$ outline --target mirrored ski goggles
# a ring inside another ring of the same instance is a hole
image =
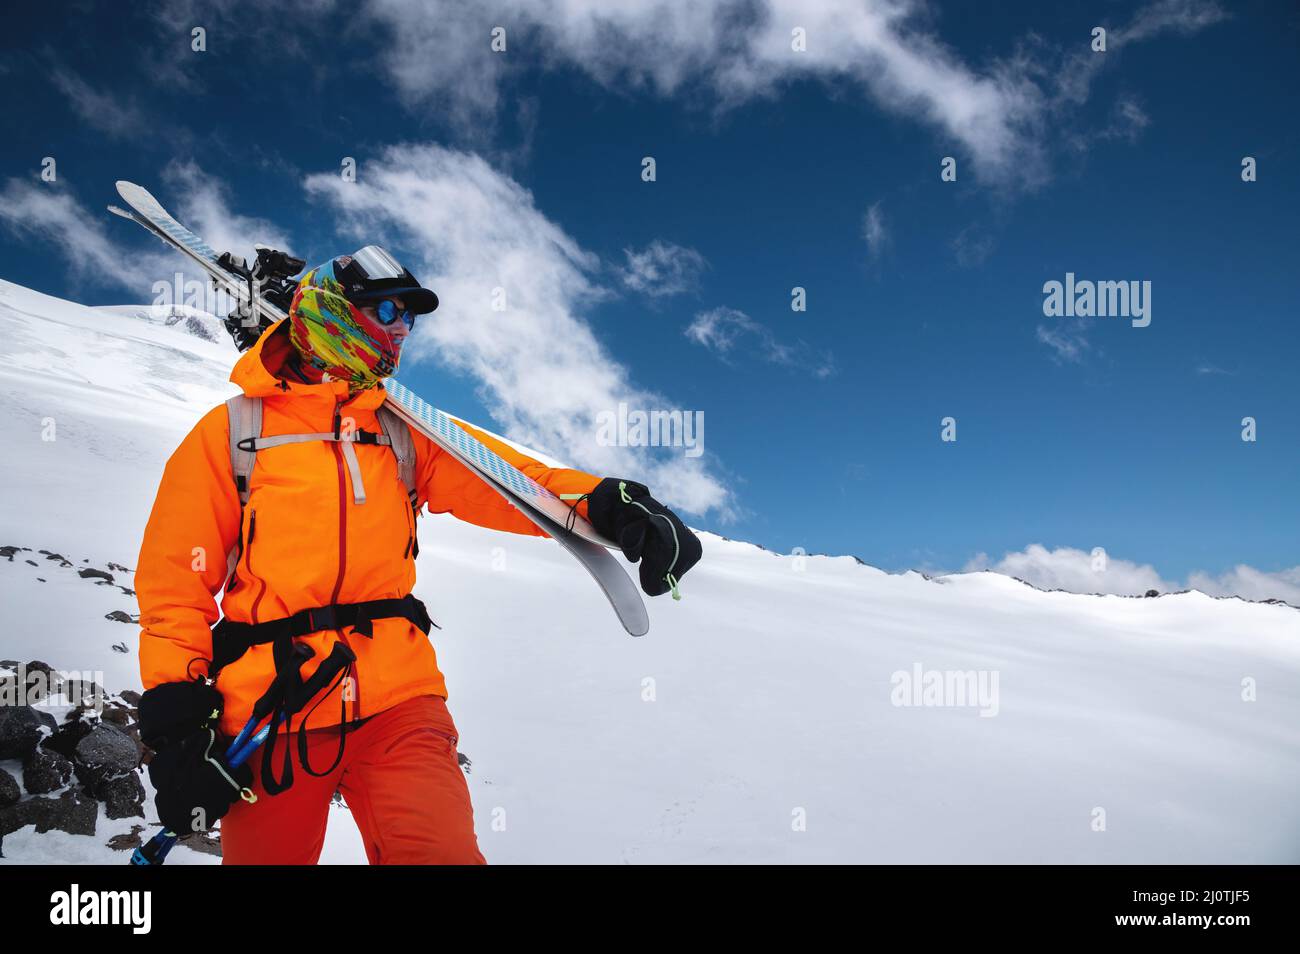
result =
[[[372,281],[401,278],[408,273],[383,247],[372,245],[358,250],[351,256],[354,264],[358,267],[362,278]]]
[[[413,330],[415,319],[415,314],[406,308],[399,309],[394,301],[386,299],[378,303],[376,309],[378,322],[386,326],[391,325],[400,318],[408,330]]]

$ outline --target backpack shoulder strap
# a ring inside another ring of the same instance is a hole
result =
[[[407,490],[412,506],[416,503],[418,495],[416,479],[416,456],[414,442],[408,425],[387,405],[383,405],[376,410],[376,418],[397,459],[399,476]]]
[[[228,416],[231,464],[241,508],[247,504],[251,487],[251,475],[256,459],[256,452],[251,447],[252,440],[261,436],[262,426],[262,399],[249,397],[243,394],[230,398],[226,403]]]

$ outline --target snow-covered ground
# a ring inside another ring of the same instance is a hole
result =
[[[993,572],[949,576],[891,575],[844,557],[788,557],[705,533],[703,561],[685,581],[683,601],[650,600],[651,634],[627,638],[590,580],[551,542],[486,532],[446,517],[424,517],[418,590],[443,628],[434,633],[467,757],[481,847],[490,862],[1300,862],[1300,610],[1192,593],[1143,599],[1042,592]],[[43,660],[59,670],[102,671],[109,690],[139,688],[136,626],[104,619],[113,609],[137,613],[132,597],[75,573],[83,562],[132,566],[165,458],[200,414],[228,396],[233,349],[130,308],[91,309],[0,281],[0,439],[6,449],[1,544],[33,548],[0,563],[0,658]],[[95,837],[20,831],[3,839],[9,862],[122,862],[106,841],[133,825],[101,816]],[[988,694],[972,705],[898,705],[916,668],[923,673],[974,672]],[[364,863],[362,846],[345,808],[334,809],[324,860]],[[214,861],[179,848],[168,863]],[[45,559],[40,549],[64,554],[73,569]],[[131,589],[131,573],[117,573],[114,582]]]

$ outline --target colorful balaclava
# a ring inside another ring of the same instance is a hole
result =
[[[349,381],[350,394],[366,390],[396,371],[400,358],[400,342],[394,341],[387,328],[358,310],[348,299],[334,273],[334,260],[308,271],[299,282],[289,313],[291,341],[304,363],[320,370],[333,379]]]

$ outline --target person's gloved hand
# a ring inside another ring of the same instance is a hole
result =
[[[237,798],[251,796],[253,773],[247,764],[232,769],[223,756],[231,741],[215,731],[224,704],[219,691],[201,680],[161,684],[143,693],[138,708],[141,741],[155,751],[149,764],[150,779],[156,791],[155,804],[162,825],[179,835],[211,828],[218,819],[224,816]]]
[[[678,599],[677,582],[702,556],[702,547],[698,538],[673,512],[651,497],[646,486],[637,482],[605,477],[588,496],[588,515],[593,526],[600,534],[617,543],[630,563],[640,561],[639,575],[642,588],[647,595],[656,596],[671,591]]]

